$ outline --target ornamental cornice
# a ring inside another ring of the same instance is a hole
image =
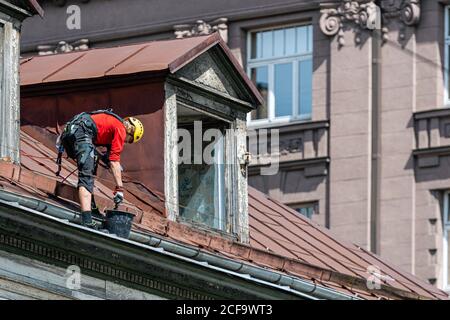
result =
[[[350,27],[355,29],[359,33],[364,30],[381,30],[385,42],[388,38],[388,24],[395,19],[403,25],[400,31],[400,38],[404,39],[404,28],[416,25],[420,20],[420,0],[378,0],[379,6],[372,0],[362,0],[358,1],[350,0],[343,0],[338,2],[322,4],[320,23],[321,30],[325,35],[330,36],[338,35],[338,43],[342,46],[345,44],[343,36],[345,27]],[[356,42],[360,42],[360,37],[356,36]]]

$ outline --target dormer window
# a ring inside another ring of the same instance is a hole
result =
[[[235,237],[244,242],[248,242],[248,207],[246,160],[246,122],[247,114],[254,109],[261,99],[241,68],[232,59],[226,48],[218,45],[203,53],[168,77],[165,88],[166,93],[165,110],[165,178],[166,207],[172,220]]]

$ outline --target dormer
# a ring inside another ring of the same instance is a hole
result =
[[[258,92],[218,34],[208,36],[152,42],[115,48],[98,49],[58,55],[38,57],[23,62],[21,68],[24,77],[22,81],[22,128],[31,131],[46,128],[50,131],[63,124],[75,114],[82,111],[111,106],[120,116],[136,116],[144,122],[145,134],[139,144],[126,146],[122,158],[125,172],[157,192],[165,194],[166,214],[170,220],[208,230],[245,243],[249,241],[248,226],[247,159],[247,135],[246,124],[247,114],[256,108],[262,100]]]
[[[246,162],[246,121],[247,113],[253,110],[259,104],[257,92],[220,38],[218,43],[192,60],[173,67],[173,72],[167,79],[165,87],[166,96],[165,111],[165,148],[166,152],[165,165],[166,170],[165,189],[167,208],[172,219],[208,227],[227,234],[236,234],[244,242],[248,241],[247,181]]]

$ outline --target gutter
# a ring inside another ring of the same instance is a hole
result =
[[[291,276],[283,274],[229,259],[214,254],[203,252],[199,248],[194,248],[179,244],[174,241],[167,240],[157,236],[146,234],[132,230],[130,236],[129,240],[118,238],[118,240],[133,243],[138,243],[150,249],[154,250],[158,247],[160,253],[167,254],[189,261],[195,264],[231,275],[240,277],[250,281],[272,287],[278,290],[287,291],[306,299],[318,300],[319,299],[342,300],[361,300],[360,298],[346,294]],[[26,197],[2,190],[0,190],[0,201],[15,204],[22,207],[40,212],[57,219],[65,220],[79,224],[80,220],[79,215],[74,211],[50,204],[41,200]],[[85,228],[87,231],[99,233],[105,236],[105,234]]]

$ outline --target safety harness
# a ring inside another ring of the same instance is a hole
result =
[[[63,132],[58,136],[57,141],[58,157],[57,155],[56,163],[58,167],[56,174],[56,176],[60,176],[62,161],[62,156],[65,150],[70,158],[73,158],[74,156],[73,152],[70,152],[64,148],[63,142],[69,135],[75,133],[73,132],[78,128],[74,128],[73,125],[79,125],[83,126],[87,130],[93,129],[93,139],[94,141],[97,134],[97,129],[94,121],[91,119],[93,125],[91,128],[84,120],[83,116],[87,115],[91,116],[92,115],[104,113],[112,116],[119,120],[122,123],[124,123],[124,119],[114,113],[112,108],[109,109],[105,109],[88,112],[83,112],[77,115],[67,123]],[[100,159],[106,163],[110,162],[107,160],[110,151],[111,145],[106,145],[107,152],[104,156],[95,149],[95,159],[94,176],[97,173],[98,163]]]

